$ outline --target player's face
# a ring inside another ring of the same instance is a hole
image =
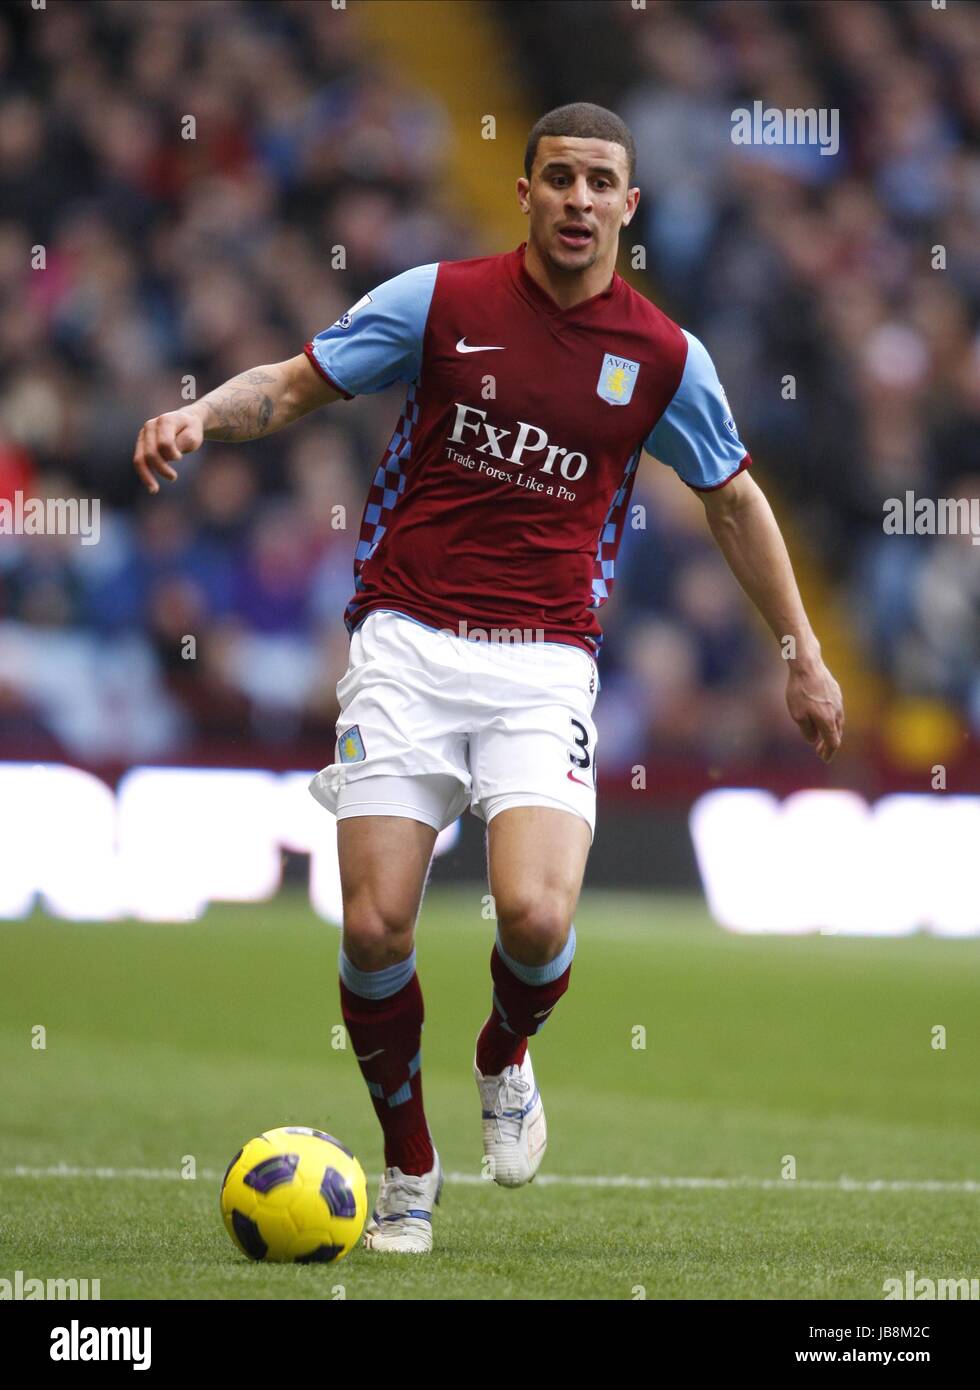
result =
[[[517,187],[520,204],[530,220],[528,240],[554,268],[567,272],[584,271],[600,261],[615,262],[619,230],[632,219],[639,197],[639,188],[629,188],[629,165],[626,150],[616,142],[575,137],[547,136],[539,141],[530,180],[519,178]]]

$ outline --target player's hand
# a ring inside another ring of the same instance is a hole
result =
[[[789,712],[803,735],[814,747],[815,752],[825,763],[831,761],[843,738],[844,717],[842,695],[839,685],[822,661],[817,661],[813,666],[801,668],[794,662],[790,663],[786,697]]]
[[[141,430],[137,440],[133,458],[134,467],[144,485],[151,494],[158,493],[160,484],[154,474],[169,481],[177,481],[178,474],[171,464],[183,456],[197,449],[203,441],[203,425],[196,411],[185,409],[170,412],[146,421]]]

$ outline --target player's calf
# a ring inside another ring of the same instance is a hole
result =
[[[542,1029],[568,986],[575,947],[574,925],[563,948],[552,960],[536,965],[525,965],[505,952],[498,935],[491,957],[491,973],[494,985],[492,1010],[477,1041],[474,1070],[480,1096],[484,1154],[493,1180],[504,1187],[520,1186],[532,1180],[544,1156],[548,1138],[544,1112],[527,1048],[527,1039]]]

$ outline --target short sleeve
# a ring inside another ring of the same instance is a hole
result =
[[[378,392],[397,381],[412,382],[420,375],[424,333],[438,268],[436,263],[413,268],[385,282],[364,296],[334,323],[305,346],[306,354],[322,376],[348,399],[356,395]]]
[[[708,491],[722,486],[752,463],[751,458],[741,441],[723,388],[708,352],[697,338],[683,329],[688,345],[688,352],[680,384],[665,412],[644,442],[645,449],[660,461],[674,469],[685,483],[697,490]]]

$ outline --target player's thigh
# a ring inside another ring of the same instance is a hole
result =
[[[487,835],[489,887],[493,896],[500,935],[505,951],[528,964],[545,963],[559,953],[567,940],[579,898],[591,841],[591,827],[580,814],[550,806],[524,805],[500,811],[489,822]]]
[[[527,806],[561,809],[586,822],[590,836],[595,826],[597,730],[592,715],[595,698],[595,667],[589,655],[568,645],[543,643],[486,652],[475,657],[472,684],[486,714],[470,734],[471,807],[488,822],[512,807]]]
[[[352,636],[349,667],[336,689],[340,706],[334,762],[321,770],[309,787],[315,798],[330,811],[339,811],[345,789],[359,782],[379,778],[452,777],[467,791],[472,783],[467,763],[467,673],[461,666],[457,649],[441,634],[398,614],[382,611],[371,613]]]
[[[437,833],[435,827],[403,815],[369,815],[340,818],[337,823],[338,852],[344,916],[343,943],[346,956],[360,969],[379,970],[406,958],[411,951],[416,923]]]

